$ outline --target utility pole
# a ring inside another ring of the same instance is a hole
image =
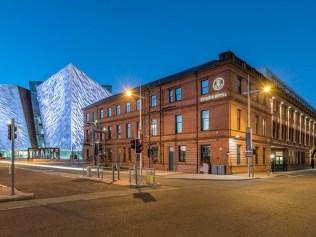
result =
[[[246,138],[246,155],[248,163],[248,176],[250,177],[252,172],[252,177],[254,177],[254,165],[253,158],[252,139],[251,119],[251,99],[250,95],[252,94],[259,93],[262,91],[258,90],[255,90],[251,91],[250,82],[250,77],[249,73],[247,77],[248,85],[248,91],[242,94],[247,95],[248,104],[247,115],[247,119]],[[263,88],[262,92],[266,93],[268,93],[271,91],[271,87],[268,85],[267,85]],[[251,169],[252,166],[252,171]],[[251,161],[251,165],[250,163]]]
[[[248,177],[252,176],[251,175],[250,166],[250,162],[252,162],[252,152],[253,154],[252,147],[252,132],[250,118],[251,120],[250,111],[251,113],[250,102],[251,102],[250,97],[250,78],[249,73],[247,78],[248,82],[248,89],[247,94],[248,104],[247,121],[246,138],[246,155],[248,163],[247,172],[248,170]],[[254,176],[254,173],[253,174]]]
[[[9,124],[10,129],[9,130],[10,134],[11,132],[9,139],[11,138],[11,195],[15,195],[15,151],[15,146],[14,148],[16,135],[15,119],[13,117],[11,120],[11,124]]]
[[[137,146],[136,143],[135,144],[135,153],[136,155],[139,154],[139,174],[140,176],[138,180],[136,177],[136,181],[140,183],[141,185],[142,179],[142,169],[143,165],[142,152],[143,141],[142,130],[142,125],[143,127],[142,120],[142,100],[145,99],[142,95],[142,87],[140,83],[139,90],[139,123],[138,130],[137,139],[135,139],[137,142]],[[129,97],[133,95],[132,91],[127,89],[126,94]],[[136,176],[138,172],[138,170],[137,172],[138,166],[137,164],[138,162],[136,158],[135,169],[136,167]],[[136,146],[138,147],[137,149]],[[138,100],[137,101],[138,103]]]
[[[140,96],[139,95],[140,99],[140,107],[139,120],[140,118],[139,127],[139,132],[138,137],[140,140],[142,145],[143,143],[142,136],[141,131],[142,133],[142,92],[141,83],[140,86],[140,92],[139,90]],[[140,170],[140,178],[139,180],[141,185],[142,181],[142,150],[139,154],[140,162],[139,160]]]

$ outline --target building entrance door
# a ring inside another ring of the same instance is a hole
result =
[[[277,150],[279,151],[275,151],[274,155],[273,153],[272,164],[272,171],[286,171],[287,169],[287,161],[286,154],[281,150]]]
[[[284,161],[283,156],[276,156],[275,159],[275,171],[283,171],[284,163]]]
[[[175,169],[174,164],[174,147],[169,147],[168,158],[168,165],[169,171],[173,171],[175,170],[174,167]]]
[[[201,171],[204,173],[211,173],[211,160],[210,145],[201,145],[201,161],[200,159]]]

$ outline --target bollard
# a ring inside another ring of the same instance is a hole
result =
[[[87,176],[90,177],[91,177],[91,170],[92,172],[91,166],[87,166],[86,173]]]
[[[137,165],[135,165],[135,184],[138,185],[138,176]]]
[[[100,176],[100,165],[98,165],[97,168],[97,178],[101,177]]]
[[[120,179],[120,165],[121,164],[117,163],[117,175],[119,181]]]
[[[114,163],[112,163],[112,182],[116,181],[115,180],[115,176]]]

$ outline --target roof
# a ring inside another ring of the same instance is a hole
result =
[[[274,75],[271,71],[267,70],[261,72],[256,69],[252,67],[243,60],[239,58],[231,51],[227,51],[219,54],[219,60],[213,60],[174,74],[159,79],[145,84],[140,86],[145,87],[152,87],[161,85],[180,78],[184,76],[192,74],[202,70],[213,68],[220,64],[222,62],[230,62],[235,64],[246,70],[250,73],[252,73],[259,77],[267,79],[271,81],[288,96],[295,100],[298,103],[305,107],[316,116],[316,109],[281,80]],[[120,93],[113,95],[99,101],[88,106],[82,109],[85,110],[97,106],[110,101],[122,95],[124,93]],[[137,91],[139,87],[137,87],[132,89]]]
[[[293,99],[297,100],[297,102],[302,104],[310,110],[315,114],[316,114],[316,110],[313,106],[297,93],[283,81],[274,74],[271,70],[267,68],[263,68],[262,71],[263,74],[270,80],[288,96],[293,97]]]
[[[146,88],[151,87],[158,86],[180,78],[187,75],[198,72],[198,71],[207,69],[215,67],[219,61],[220,60],[213,60],[197,66],[193,67],[183,71],[164,77],[161,78],[157,80],[142,85],[140,86]],[[112,100],[122,95],[124,93],[120,93],[113,95],[99,101],[88,106],[82,109],[85,110],[91,108],[104,103]],[[132,89],[134,90],[138,90],[139,88],[140,87],[136,87]]]

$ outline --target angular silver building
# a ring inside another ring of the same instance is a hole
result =
[[[0,152],[4,155],[10,151],[11,147],[11,143],[8,137],[8,128],[7,126],[11,119],[11,118],[15,118],[15,121],[18,128],[17,132],[18,136],[16,140],[16,148],[20,150],[24,150],[28,148],[37,145],[34,137],[35,133],[33,126],[33,116],[30,101],[30,94],[28,90],[15,85],[6,84],[2,84],[0,87],[0,145]]]
[[[102,86],[90,78],[73,65],[69,64],[51,77],[44,81],[29,81],[30,90],[25,89],[14,85],[0,85],[0,111],[3,116],[0,117],[0,152],[5,153],[10,150],[10,143],[7,137],[7,122],[11,117],[15,118],[19,129],[17,143],[17,149],[26,151],[29,148],[60,148],[62,158],[68,158],[71,152],[75,152],[80,156],[82,150],[83,136],[83,117],[82,108],[94,103],[111,95],[111,86]]]
[[[37,97],[43,128],[45,143],[46,147],[58,147],[62,150],[67,151],[78,151],[82,149],[83,135],[83,121],[82,108],[95,102],[105,98],[111,93],[71,64],[70,64],[52,76],[37,87]]]

